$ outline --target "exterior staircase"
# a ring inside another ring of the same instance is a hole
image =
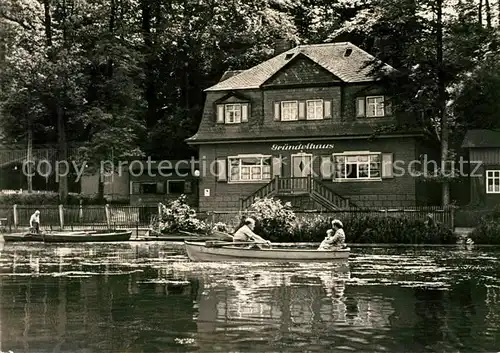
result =
[[[280,198],[284,201],[290,201],[293,207],[297,209],[312,209],[324,211],[332,211],[342,209],[354,208],[358,207],[348,199],[336,193],[328,186],[320,180],[309,177],[276,177],[247,197],[241,200],[241,209],[244,210],[250,207],[257,198],[274,197]]]

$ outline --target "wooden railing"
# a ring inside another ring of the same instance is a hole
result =
[[[312,186],[311,193],[313,197],[318,196],[320,197],[317,199],[323,199],[331,203],[330,208],[334,210],[337,209],[345,209],[355,207],[357,206],[348,199],[343,197],[332,190],[326,185],[322,182],[318,180],[312,180]]]
[[[270,196],[274,194],[276,190],[277,186],[277,178],[275,178],[251,194],[247,197],[241,200],[241,209],[246,209],[252,205],[257,198],[262,198]]]
[[[322,182],[309,176],[310,177],[276,177],[272,180],[241,201],[241,209],[247,209],[254,202],[256,198],[261,198],[268,197],[275,194],[278,195],[291,195],[289,196],[309,194],[313,200],[329,210],[335,210],[343,208],[356,207],[349,199],[343,197],[332,190]]]

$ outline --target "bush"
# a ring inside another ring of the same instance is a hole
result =
[[[151,225],[152,229],[158,229],[162,233],[175,233],[179,231],[184,231],[202,233],[210,233],[211,227],[206,223],[196,218],[196,211],[189,206],[186,202],[186,195],[182,195],[176,200],[172,201],[171,200],[167,206],[163,205],[160,217],[155,217]]]
[[[245,214],[245,217],[252,217],[257,221],[256,224],[255,232],[270,241],[289,241],[293,239],[292,231],[293,231],[295,224],[295,215],[291,208],[291,204],[287,203],[283,204],[280,199],[268,198],[264,198],[260,199],[257,199],[249,208]]]
[[[490,214],[485,216],[481,217],[480,225],[470,234],[470,238],[477,244],[483,244],[500,245],[500,207],[496,207]]]

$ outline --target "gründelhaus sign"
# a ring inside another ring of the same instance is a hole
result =
[[[276,151],[284,151],[305,150],[314,150],[329,149],[333,149],[335,145],[331,144],[323,144],[307,143],[305,144],[299,143],[295,144],[274,144],[271,146],[271,150]]]

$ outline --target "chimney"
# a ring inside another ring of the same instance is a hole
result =
[[[291,49],[295,46],[293,42],[291,40],[287,39],[277,39],[274,43],[274,56],[276,56]]]

